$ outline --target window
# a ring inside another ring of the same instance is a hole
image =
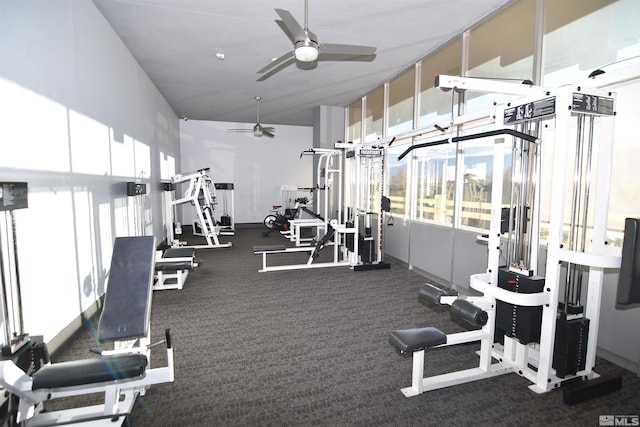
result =
[[[535,23],[535,0],[521,0],[503,9],[490,19],[469,31],[468,71],[466,75],[472,77],[479,77],[509,79],[515,79],[520,81],[533,79],[533,62]],[[500,103],[513,99],[514,95],[484,94],[476,92],[468,92],[465,96],[466,112],[478,111],[488,107],[495,102]]]
[[[462,198],[460,226],[470,228],[488,230],[490,225],[491,207],[491,196],[493,172],[494,138],[483,138],[466,141],[461,143],[462,153],[462,178],[458,185],[462,185],[461,194]]]
[[[587,78],[590,72],[616,62],[640,55],[640,26],[637,21],[640,14],[640,3],[636,0],[573,0],[553,1],[545,0],[544,7],[543,68],[543,85],[553,87]]]
[[[637,161],[640,156],[640,135],[637,124],[637,101],[640,96],[640,78],[609,89],[617,93],[617,100],[614,136],[613,157],[611,171],[611,187],[609,205],[608,228],[607,236],[611,244],[621,247],[624,229],[624,221],[626,217],[638,217],[640,210],[640,186],[634,183],[638,168]]]
[[[384,92],[384,87],[382,86],[369,93],[365,98],[364,105],[365,109],[366,107],[364,132],[365,138],[365,142],[372,142],[383,137],[383,116],[384,104],[383,100]]]
[[[408,161],[411,156],[404,157],[401,161],[397,158],[407,149],[409,141],[396,141],[387,151],[388,187],[388,196],[391,202],[391,214],[406,215],[408,172]]]
[[[416,163],[416,200],[414,208],[415,219],[432,222],[443,225],[453,226],[455,194],[456,162],[456,144],[446,144],[422,148],[415,151]],[[419,143],[429,142],[429,139],[422,139]]]
[[[457,114],[458,94],[454,91],[445,92],[438,88],[435,88],[435,77],[440,74],[455,75],[460,75],[461,38],[459,37],[423,60],[420,66],[420,78],[419,109],[418,127],[423,127],[444,122],[450,122],[453,109],[453,114]]]
[[[357,144],[361,141],[362,123],[362,100],[358,100],[350,105],[348,108],[348,121],[347,136],[347,140]]]
[[[388,98],[388,131],[387,136],[392,136],[400,133],[409,131],[413,129],[414,100],[415,86],[415,68],[413,67],[408,70],[397,77],[389,83],[388,90],[389,91]]]

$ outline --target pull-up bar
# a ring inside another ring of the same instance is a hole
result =
[[[430,146],[441,145],[453,142],[465,141],[506,134],[521,138],[530,142],[537,142],[539,138],[525,133],[519,132],[509,128],[502,129],[455,137],[413,145],[403,152],[396,160],[401,160],[414,149],[422,148]]]

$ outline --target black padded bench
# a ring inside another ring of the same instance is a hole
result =
[[[190,247],[174,247],[168,249],[162,253],[161,257],[156,259],[155,268],[157,280],[154,285],[153,290],[183,289],[187,277],[190,271],[197,267],[201,262],[200,260],[195,258],[195,249]]]
[[[32,390],[67,387],[115,381],[120,380],[137,378],[143,376],[148,362],[146,356],[142,354],[124,354],[122,355],[114,355],[82,360],[56,363],[46,366],[33,374]]]
[[[115,241],[109,274],[109,279],[103,307],[98,323],[97,336],[100,343],[129,340],[147,337],[149,330],[149,323],[154,261],[155,237],[118,237]],[[143,376],[148,362],[146,354],[127,353],[103,356],[96,358],[50,364],[43,367],[32,375],[32,389],[58,388],[137,378]]]

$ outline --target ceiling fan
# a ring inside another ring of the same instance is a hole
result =
[[[294,49],[280,56],[261,69],[257,73],[262,75],[257,81],[265,80],[277,72],[298,61],[300,68],[313,68],[317,61],[331,60],[344,61],[372,61],[375,57],[376,47],[347,44],[339,44],[319,43],[317,35],[308,29],[308,0],[305,0],[304,28],[299,24],[289,11],[282,9],[274,9],[282,21],[276,21],[283,29],[293,44]]]
[[[265,127],[260,124],[259,111],[259,102],[263,99],[259,96],[255,96],[256,103],[256,107],[257,119],[255,124],[252,129],[228,129],[228,132],[253,132],[253,136],[258,137],[267,136],[265,137],[274,138],[275,127]]]

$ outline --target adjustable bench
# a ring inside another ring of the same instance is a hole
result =
[[[148,385],[174,381],[173,352],[169,330],[164,331],[167,350],[167,367],[149,369],[150,348],[160,343],[150,344],[150,321],[155,245],[155,237],[119,237],[115,241],[107,288],[97,330],[97,338],[100,345],[113,345],[113,349],[99,351],[100,357],[45,365],[30,376],[9,360],[0,361],[0,385],[19,399],[16,423],[26,421],[28,425],[45,425],[68,424],[91,420],[93,425],[102,421],[111,426],[122,424],[132,409],[137,395],[143,394]],[[55,398],[81,395],[104,392],[104,404],[58,411],[43,412],[43,402]]]
[[[179,247],[166,249],[163,254],[160,250],[156,252],[157,256],[155,265],[156,279],[153,288],[155,290],[183,289],[186,280],[190,272],[201,264],[201,260],[195,258],[195,248]]]

